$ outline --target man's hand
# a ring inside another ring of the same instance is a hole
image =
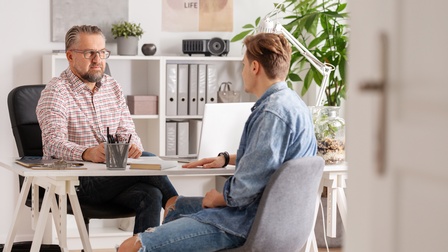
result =
[[[202,205],[203,208],[213,208],[222,207],[226,206],[226,202],[225,202],[223,194],[214,189],[213,189],[206,193],[206,194],[203,200]]]
[[[142,151],[140,151],[138,147],[136,146],[138,145],[132,144],[131,144],[129,148],[128,154],[128,158],[138,158],[142,155]]]
[[[92,161],[90,162],[100,163],[105,162],[105,154],[104,143],[101,143],[95,147],[87,148],[82,155],[82,159],[86,161]]]
[[[185,168],[194,168],[200,166],[201,166],[204,168],[220,168],[224,165],[225,161],[223,156],[217,156],[219,157],[204,158],[200,160],[194,161],[183,165],[182,167]]]

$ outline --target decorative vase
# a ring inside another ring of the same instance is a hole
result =
[[[150,56],[155,54],[157,49],[155,45],[155,44],[150,43],[148,44],[144,44],[141,49],[143,54],[147,56]]]
[[[132,36],[130,36],[126,38],[124,37],[118,37],[117,40],[117,51],[118,55],[123,55],[134,56],[138,54],[138,37]]]
[[[329,106],[319,108],[315,123],[315,130],[316,138],[318,146],[318,155],[324,159],[326,164],[337,164],[341,163],[345,161],[345,120],[339,116],[340,108],[341,107]]]
[[[323,106],[308,106],[309,110],[311,111],[313,123],[315,125],[316,122],[319,117],[320,111],[320,110],[325,107]]]

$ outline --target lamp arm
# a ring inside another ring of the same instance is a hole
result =
[[[282,33],[292,45],[296,47],[299,51],[323,76],[316,102],[316,106],[322,106],[323,99],[326,87],[328,86],[330,73],[335,69],[333,65],[327,63],[323,63],[317,59],[314,55],[309,52],[307,48],[302,45],[295,37],[280,24],[277,24],[276,30],[280,30]]]

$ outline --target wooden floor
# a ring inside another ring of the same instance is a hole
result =
[[[331,248],[330,247],[329,252],[343,252],[342,248]],[[319,247],[318,252],[327,252],[326,248],[320,248]]]
[[[116,252],[115,249],[96,249],[94,250],[92,251],[94,252]],[[342,252],[342,249],[340,248],[331,248],[330,247],[329,252]],[[319,247],[318,252],[327,252],[326,248],[320,248]],[[72,252],[81,252],[78,250],[71,250],[73,251],[69,251]]]

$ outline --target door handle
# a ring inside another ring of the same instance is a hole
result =
[[[380,49],[380,59],[379,61],[381,65],[380,79],[376,81],[369,81],[363,82],[360,86],[360,90],[364,92],[374,92],[380,94],[379,109],[379,115],[377,136],[376,155],[376,171],[379,176],[382,176],[386,171],[387,147],[387,111],[388,104],[387,93],[388,62],[387,58],[388,56],[388,40],[386,32],[382,32],[379,37]]]

